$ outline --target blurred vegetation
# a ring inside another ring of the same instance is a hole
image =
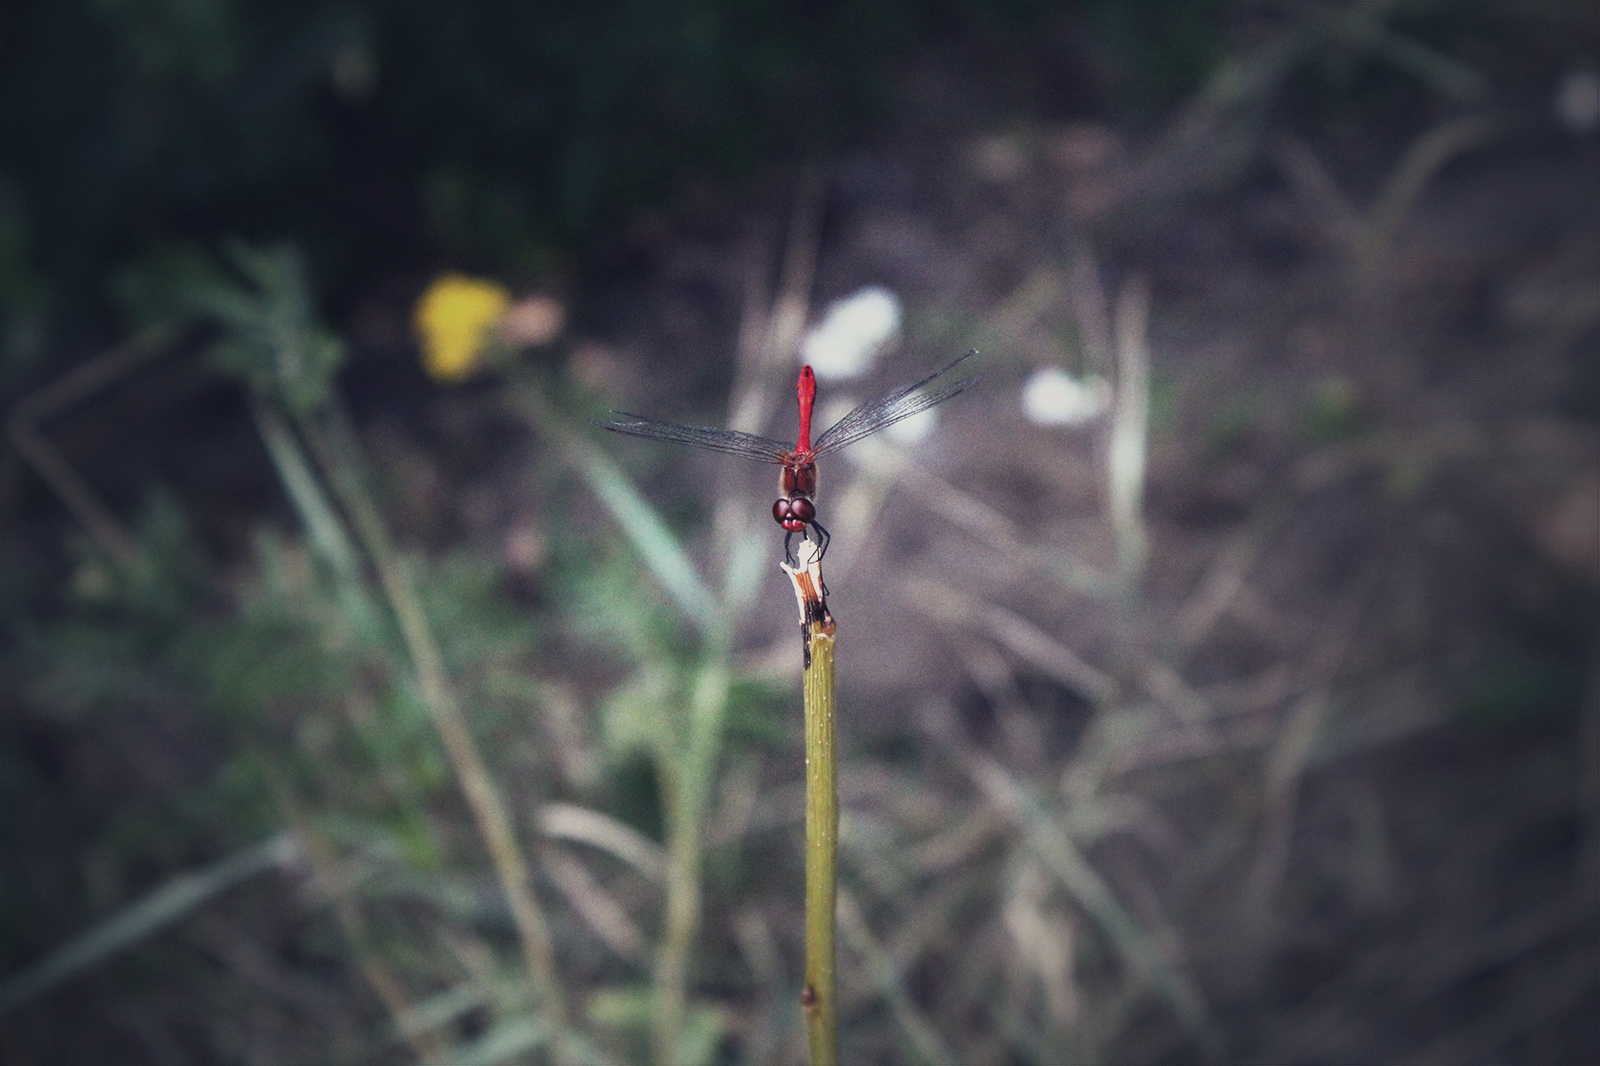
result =
[[[724,188],[860,140],[883,115],[897,61],[919,50],[971,48],[1038,73],[1063,120],[1061,55],[1096,57],[1078,98],[1136,128],[1160,129],[1176,101],[1212,100],[1255,52],[1229,38],[1229,17],[1284,16],[1256,37],[1299,42],[1284,109],[1358,130],[1390,124],[1416,129],[1516,95],[1491,77],[1506,7],[1439,4],[1288,6],[1004,0],[786,5],[728,0],[626,5],[248,0],[33,3],[0,14],[0,392],[49,377],[92,342],[179,320],[210,371],[236,386],[278,483],[235,558],[201,536],[180,487],[131,486],[141,503],[125,555],[75,533],[54,554],[6,545],[0,576],[4,710],[20,709],[17,746],[0,745],[0,851],[21,874],[0,878],[0,953],[6,982],[43,955],[144,1010],[200,1023],[174,1057],[469,1061],[778,1061],[794,1043],[800,796],[754,752],[799,750],[796,694],[737,646],[765,556],[722,526],[709,573],[572,412],[597,406],[558,366],[500,354],[469,397],[475,417],[509,417],[539,443],[515,476],[542,508],[535,581],[483,547],[404,529],[405,469],[385,470],[346,408],[346,300],[377,277],[420,281],[449,266],[520,284],[565,280],[620,231],[702,179]],[[926,718],[983,717],[982,744],[906,723],[848,768],[843,921],[855,1039],[882,1060],[1096,1061],[1114,1053],[1167,1059],[1225,1045],[1272,1053],[1211,997],[1215,973],[1270,964],[1271,916],[1306,914],[1390,859],[1368,791],[1349,799],[1352,844],[1324,843],[1329,873],[1288,866],[1301,778],[1382,733],[1437,725],[1424,652],[1359,641],[1366,593],[1311,606],[1307,653],[1238,631],[1294,627],[1188,601],[1145,662],[1134,645],[1140,563],[1118,578],[983,511],[971,525],[1021,584],[1092,616],[1119,608],[1106,675],[1081,664],[1072,636],[1029,629],[999,600],[965,612],[1004,634],[968,665],[982,693],[939,696]],[[1268,381],[1219,382],[1194,434],[1195,470],[1308,456],[1355,468],[1388,413],[1334,366],[1291,393]],[[1593,598],[1576,597],[1559,646],[1484,653],[1454,681],[1449,712],[1485,731],[1569,720],[1582,695]],[[1080,277],[1050,289],[1051,351],[1108,374],[1113,355],[1086,353],[1123,305]],[[1215,588],[1237,587],[1309,490],[1283,485],[1215,555]],[[1158,439],[1181,434],[1194,386],[1163,365],[1129,406]],[[266,861],[286,872],[209,926],[199,905]],[[1213,623],[1222,652],[1271,667],[1248,683],[1202,683]],[[958,308],[937,345],[1011,345],[1001,326]],[[1519,816],[1564,839],[1566,795],[1522,800]],[[1259,116],[1206,128],[1206,143],[1261,142]],[[1301,1051],[1329,1026],[1309,1012],[1273,1035]],[[38,1027],[21,1044],[52,1049],[102,1036]],[[1107,538],[1143,538],[1141,439],[1128,527]],[[1424,455],[1400,507],[1425,499],[1435,459]],[[1146,848],[1178,888],[1145,876],[1127,849]],[[264,988],[271,1020],[250,1031],[245,1001]],[[670,505],[702,517],[722,485]],[[1238,109],[1267,111],[1276,82]],[[171,1052],[153,1035],[129,1060]]]
[[[896,57],[920,42],[977,35],[1014,47],[1054,9],[1038,0],[949,0],[941,4],[856,2],[804,5],[707,0],[609,5],[482,0],[467,5],[411,0],[329,4],[316,0],[76,0],[9,4],[0,21],[0,133],[9,148],[0,169],[0,306],[7,323],[3,382],[44,345],[46,327],[76,337],[111,325],[99,316],[115,278],[126,299],[144,273],[159,273],[189,246],[231,236],[295,240],[305,251],[335,303],[348,286],[398,264],[430,270],[441,260],[522,280],[558,271],[620,224],[661,203],[692,174],[737,181],[761,166],[814,154],[872,126]]]

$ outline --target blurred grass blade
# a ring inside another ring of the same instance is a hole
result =
[[[321,466],[376,569],[379,581],[400,631],[418,687],[490,857],[513,915],[530,980],[564,1049],[568,1042],[565,995],[557,968],[549,921],[533,889],[531,867],[518,838],[507,802],[495,782],[467,722],[467,715],[414,579],[366,485],[359,440],[338,404],[327,404],[321,420],[299,419],[299,430]]]
[[[992,760],[972,754],[958,754],[958,761],[991,803],[1016,819],[1044,867],[1050,871],[1174,1010],[1209,1058],[1218,1058],[1222,1047],[1219,1032],[1202,997],[1189,979],[1164,955],[1152,937],[1127,910],[1027,785],[1018,781]]]
[[[715,641],[697,674],[686,706],[687,734],[680,739],[664,737],[658,753],[658,767],[664,781],[663,798],[666,807],[667,871],[663,921],[652,984],[656,1004],[653,1036],[655,1059],[662,1066],[682,1063],[690,1018],[689,990],[692,972],[691,958],[702,920],[705,817],[716,785],[716,770],[727,720],[730,679],[726,648]]]
[[[0,985],[0,1014],[7,1011],[91,968],[132,945],[156,933],[228,889],[270,869],[289,864],[300,852],[293,834],[286,831],[196,872],[180,875],[133,904],[67,942],[40,961]]]
[[[1358,276],[1373,285],[1403,223],[1428,183],[1455,158],[1484,145],[1505,131],[1505,123],[1496,115],[1472,114],[1443,122],[1419,136],[1410,146],[1393,171],[1370,209],[1366,226],[1360,240],[1357,255]]]
[[[1483,102],[1494,95],[1494,86],[1471,65],[1394,28],[1385,21],[1401,4],[1366,4],[1352,7],[1336,15],[1329,13],[1337,9],[1311,7],[1312,22],[1330,37],[1365,51],[1419,80],[1441,94],[1467,104]]]
[[[592,489],[638,550],[657,580],[684,612],[704,631],[720,613],[715,597],[676,538],[661,519],[658,512],[638,493],[633,484],[614,463],[596,448],[586,447],[576,453],[579,467]]]
[[[751,527],[747,500],[738,502],[724,501],[724,508],[740,508],[745,510],[744,525],[736,527],[738,532],[718,540],[727,554],[723,572],[723,601],[727,618],[731,621],[740,618],[754,602],[762,587],[770,566],[770,544],[763,537],[747,535]],[[771,527],[763,525],[763,530]]]
[[[150,358],[165,351],[177,332],[176,326],[162,325],[144,332],[92,358],[56,380],[23,398],[12,407],[7,420],[8,436],[18,454],[27,461],[109,557],[125,565],[133,560],[136,550],[133,537],[78,472],[63,452],[47,439],[41,428],[45,421],[118,382]]]
[[[259,433],[284,487],[303,524],[312,548],[343,581],[351,582],[358,578],[360,570],[359,556],[334,508],[285,418],[276,409],[248,391],[246,396]]]
[[[638,492],[629,478],[592,442],[573,430],[568,419],[551,405],[538,384],[524,377],[514,391],[522,406],[521,412],[538,431],[554,435],[570,460],[631,541],[661,586],[702,633],[709,636],[721,628],[722,611],[714,594],[656,510]]]
[[[1107,495],[1109,515],[1116,542],[1121,599],[1130,597],[1143,571],[1147,550],[1147,536],[1142,515],[1148,444],[1150,365],[1148,342],[1149,287],[1141,277],[1128,282],[1117,299],[1114,315],[1115,329],[1116,386],[1107,446]]]
[[[838,911],[840,927],[851,948],[861,959],[864,967],[886,1001],[892,1015],[910,1042],[918,1061],[931,1064],[950,1063],[961,1061],[944,1043],[938,1032],[917,1008],[902,978],[901,967],[873,934],[857,899],[848,889],[840,889]]]
[[[408,1040],[419,1035],[431,1032],[451,1022],[484,1004],[487,998],[485,990],[477,980],[470,980],[424,1000],[394,1019],[394,1026],[398,1035]]]
[[[538,809],[537,818],[540,829],[549,837],[582,842],[605,852],[630,866],[645,877],[658,882],[664,879],[667,861],[663,849],[638,830],[602,812],[572,804],[548,803]]]
[[[906,583],[907,598],[929,616],[961,620],[1003,648],[1095,704],[1109,703],[1116,691],[1114,679],[1085,660],[1063,642],[1015,612],[986,603],[931,580],[913,579]]]
[[[514,1061],[526,1061],[529,1053],[549,1043],[552,1034],[550,1028],[536,1017],[524,1016],[498,1025],[477,1041],[451,1049],[447,1058],[448,1062],[479,1064],[483,1066]]]

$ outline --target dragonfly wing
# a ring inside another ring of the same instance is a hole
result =
[[[718,428],[690,426],[661,421],[626,412],[611,411],[619,420],[592,422],[598,427],[615,432],[731,454],[749,459],[781,465],[794,453],[792,446],[762,436]]]
[[[964,361],[977,353],[975,349],[963,355],[944,368],[902,389],[883,397],[860,404],[818,437],[812,453],[817,456],[832,452],[873,434],[897,422],[928,409],[965,390],[978,380],[978,374],[965,378],[947,378],[948,373]]]

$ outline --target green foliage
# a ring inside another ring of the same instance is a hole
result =
[[[111,284],[112,296],[124,320],[137,332],[192,315],[196,310],[195,295],[219,284],[237,283],[237,278],[224,272],[211,254],[196,242],[177,241],[158,244],[146,250],[118,271]]]
[[[624,823],[638,830],[653,841],[661,842],[667,836],[666,817],[662,800],[663,783],[652,752],[638,747],[631,752],[611,752],[611,759],[598,794],[604,797],[605,809]]]
[[[211,570],[194,542],[178,504],[168,493],[151,492],[137,527],[139,550],[125,566],[97,554],[85,541],[75,545],[79,559],[66,594],[70,610],[56,620],[25,634],[19,660],[26,664],[27,689],[33,698],[61,713],[72,717],[157,704],[178,694],[182,686],[167,671],[148,668],[148,664],[166,662],[181,647],[202,607]]]
[[[1313,443],[1329,443],[1353,436],[1363,428],[1367,420],[1354,384],[1345,377],[1327,377],[1316,382],[1304,403],[1300,416],[1300,433],[1307,441]]]
[[[555,569],[559,613],[570,620],[576,637],[604,646],[607,655],[628,666],[660,662],[664,654],[676,660],[688,652],[682,628],[668,611],[659,591],[640,569],[638,560],[613,542],[596,544],[591,537],[558,548]]]
[[[303,418],[324,405],[332,392],[333,378],[345,356],[342,342],[318,323],[302,258],[288,245],[258,251],[242,244],[232,247],[230,259],[247,284],[242,285],[221,280],[191,287],[189,295],[195,309],[215,320],[228,331],[208,352],[215,367],[243,381],[259,395],[276,400],[292,415]]]
[[[448,771],[414,686],[402,670],[393,630],[370,628],[297,542],[267,533],[258,538],[255,565],[224,606],[175,501],[157,493],[147,505],[134,560],[126,567],[87,553],[75,576],[64,613],[33,631],[18,661],[26,666],[30,699],[36,706],[74,717],[180,703],[204,709],[239,747],[219,771],[214,786],[229,798],[218,810],[258,804],[265,781],[258,762],[264,754],[297,779],[381,806],[393,803],[394,782],[403,782],[408,804],[448,784]],[[461,677],[483,680],[494,669],[512,667],[534,646],[532,625],[508,601],[483,562],[456,554],[424,567],[428,603],[449,635],[445,652]],[[340,781],[341,767],[359,771]]]
[[[680,670],[673,669],[668,659],[638,667],[623,683],[612,689],[600,706],[603,746],[613,757],[625,757],[637,751],[656,751],[681,729],[681,724],[670,720],[686,699],[687,680]]]
[[[14,183],[0,176],[0,387],[4,385],[36,358],[42,345],[44,317],[48,309],[48,287],[32,263],[30,222],[24,201]]]
[[[642,1061],[649,1056],[649,1034],[654,1015],[654,995],[648,988],[635,986],[605,988],[589,998],[587,1008],[588,1020],[596,1026],[622,1034],[630,1040],[633,1061]],[[723,1009],[708,1004],[691,1007],[686,1020],[676,1061],[687,1063],[707,1063],[717,1061],[716,1052],[729,1022]]]
[[[684,998],[670,1045],[681,1061],[777,1061],[783,1024],[793,1025],[792,817],[770,793],[791,788],[797,723],[791,686],[743,673],[726,630],[685,626],[684,600],[644,564],[669,545],[728,616],[750,602],[709,582],[641,493],[612,510],[617,526],[657,518],[648,534],[621,541],[554,516],[554,572],[542,570],[536,606],[513,604],[492,559],[463,551],[398,552],[362,520],[386,513],[338,405],[339,338],[319,321],[307,278],[307,260],[320,275],[372,277],[372,264],[396,248],[541,272],[598,219],[665,197],[686,167],[737,171],[763,159],[784,116],[810,114],[792,132],[800,151],[820,141],[839,101],[870,99],[875,64],[935,17],[910,5],[843,3],[813,10],[705,1],[617,9],[392,0],[386,5],[313,6],[309,1],[36,5],[24,17],[35,28],[90,26],[87,59],[64,61],[59,39],[34,35],[68,69],[99,62],[94,78],[61,77],[60,98],[42,102],[56,127],[0,109],[0,133],[25,128],[61,140],[51,147],[117,144],[135,163],[102,167],[78,245],[41,239],[43,161],[6,161],[25,180],[0,181],[0,302],[14,325],[54,305],[48,278],[118,266],[115,295],[138,322],[198,312],[221,333],[213,362],[252,391],[254,415],[302,528],[259,531],[228,571],[211,563],[172,497],[152,494],[127,564],[82,551],[55,615],[45,622],[8,620],[19,647],[0,663],[40,722],[96,731],[96,742],[119,757],[117,739],[152,724],[183,733],[175,762],[204,768],[170,795],[123,805],[86,831],[85,865],[109,868],[91,907],[120,907],[122,868],[185,869],[194,855],[292,826],[322,849],[317,912],[285,942],[298,957],[283,967],[298,978],[308,958],[355,985],[374,969],[414,998],[380,1026],[370,994],[347,1026],[368,1034],[328,1057],[372,1060],[408,1054],[393,1033],[422,1033],[439,1041],[414,1057],[440,1061],[573,1060],[511,959],[515,953],[505,892],[497,891],[454,764],[440,742],[437,698],[393,583],[414,587],[435,637],[440,669],[523,842],[540,841],[526,869],[548,907],[575,1027],[604,1045],[593,1060],[644,1058],[660,1026],[676,909]],[[1068,755],[1034,742],[1062,729],[1059,703],[1015,684],[1001,738],[1014,752],[956,733],[928,742],[945,710],[892,717],[902,731],[861,754],[846,832],[853,1029],[881,1053],[956,1062],[939,1033],[960,1034],[962,1059],[1035,1061],[1100,1058],[1132,1047],[1168,1057],[1190,1053],[1152,1025],[1148,986],[1155,986],[1198,1032],[1179,939],[1200,925],[1228,929],[1224,878],[1194,896],[1141,893],[1138,850],[1151,848],[1178,881],[1247,866],[1259,762],[1294,787],[1321,746],[1314,729],[1266,736],[1276,749],[1258,761],[1258,740],[1241,757],[1220,731],[1205,771],[1171,770],[1172,792],[1218,782],[1238,799],[1220,828],[1168,823],[1146,802],[1147,741],[1171,735],[1169,699],[1241,703],[1181,668],[1177,696],[1149,682],[1105,706]],[[1098,45],[1127,62],[1129,99],[1158,98],[1211,61],[1215,5],[1085,3]],[[1571,709],[1584,681],[1561,661],[1533,654],[1486,660],[1454,692],[1465,720],[1499,727]],[[1341,378],[1316,386],[1280,420],[1300,430],[1301,443],[1335,442],[1364,427],[1366,413]],[[1236,450],[1270,412],[1247,383],[1216,408],[1202,446]],[[953,2],[937,12],[957,24],[1012,34],[1048,16],[1049,4]],[[0,801],[19,811],[32,790],[65,807],[45,762],[0,751]],[[0,879],[7,959],[38,951],[40,935],[8,916],[32,913],[43,890]],[[208,250],[226,232],[315,233],[309,254],[239,245],[222,268]],[[176,940],[135,964],[158,994],[195,971]],[[134,91],[128,107],[149,127],[137,146],[115,133],[140,124],[119,112],[86,131],[87,105]],[[535,423],[570,466],[552,481],[582,472],[583,440],[570,427]],[[352,173],[393,194],[389,214],[349,211]],[[1178,432],[1173,380],[1157,372],[1150,420],[1161,431]],[[0,69],[0,89],[37,77],[33,58]],[[1324,695],[1335,725],[1353,701],[1330,679]],[[725,773],[724,751],[791,746],[765,764],[755,749]],[[1193,831],[1209,851],[1194,867],[1179,840]],[[570,819],[536,838],[556,799]],[[1220,641],[1184,650],[1235,658]],[[381,223],[400,217],[412,231],[392,238]],[[246,911],[247,949],[264,926]],[[822,49],[837,57],[825,70],[808,58]]]
[[[436,559],[415,559],[412,564],[418,575],[425,609],[438,628],[447,667],[456,675],[475,676],[494,665],[508,665],[519,661],[537,646],[537,617],[517,607],[505,596],[503,572],[488,560],[465,551],[455,551]]]
[[[1265,405],[1262,396],[1244,394],[1221,400],[1213,405],[1207,417],[1203,438],[1205,452],[1210,457],[1219,459],[1231,455],[1245,443],[1263,418]]]
[[[728,726],[730,743],[738,747],[773,748],[794,738],[794,695],[790,686],[768,679],[736,677],[729,690]]]
[[[1117,0],[1093,0],[1085,5],[1085,22],[1093,49],[1102,56],[1109,70],[1117,72],[1116,83],[1124,105],[1150,114],[1188,92],[1209,74],[1223,54],[1223,23],[1215,0],[1145,0],[1139,3],[1124,3]]]
[[[1585,679],[1573,663],[1556,656],[1503,649],[1488,656],[1465,679],[1458,707],[1463,720],[1485,729],[1511,728],[1541,718],[1550,719],[1575,709],[1583,699]]]
[[[419,0],[207,0],[34,4],[11,9],[0,27],[0,140],[12,147],[0,169],[0,307],[18,328],[48,308],[73,307],[72,329],[89,324],[80,309],[101,306],[109,279],[165,248],[235,236],[285,235],[302,246],[339,298],[356,278],[439,258],[520,275],[548,272],[616,226],[662,204],[687,174],[737,179],[773,158],[802,158],[839,141],[874,114],[894,58],[917,40],[978,30],[1019,40],[1051,7],[1022,0],[985,0],[932,8],[909,2],[806,5],[718,0],[606,5],[489,0],[465,5]]]
[[[1360,123],[1393,121],[1396,116],[1426,114],[1441,101],[1479,106],[1499,96],[1496,76],[1523,50],[1508,43],[1547,42],[1566,36],[1577,49],[1584,34],[1573,32],[1585,17],[1582,5],[1503,3],[1458,4],[1440,0],[1414,0],[1406,3],[1359,6],[1344,10],[1309,8],[1309,24],[1321,31],[1321,48],[1295,78],[1302,103],[1325,121]]]

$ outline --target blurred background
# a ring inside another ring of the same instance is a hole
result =
[[[771,505],[772,469],[594,430],[610,407],[787,438],[799,361],[817,365],[825,413],[930,373],[973,346],[984,378],[911,433],[863,441],[823,466],[842,746],[841,1037],[847,1062],[1596,1062],[1600,1039],[1600,4],[1147,0],[622,4],[30,1],[0,13],[0,787],[0,1059],[9,1062],[802,1062],[802,658]]]

